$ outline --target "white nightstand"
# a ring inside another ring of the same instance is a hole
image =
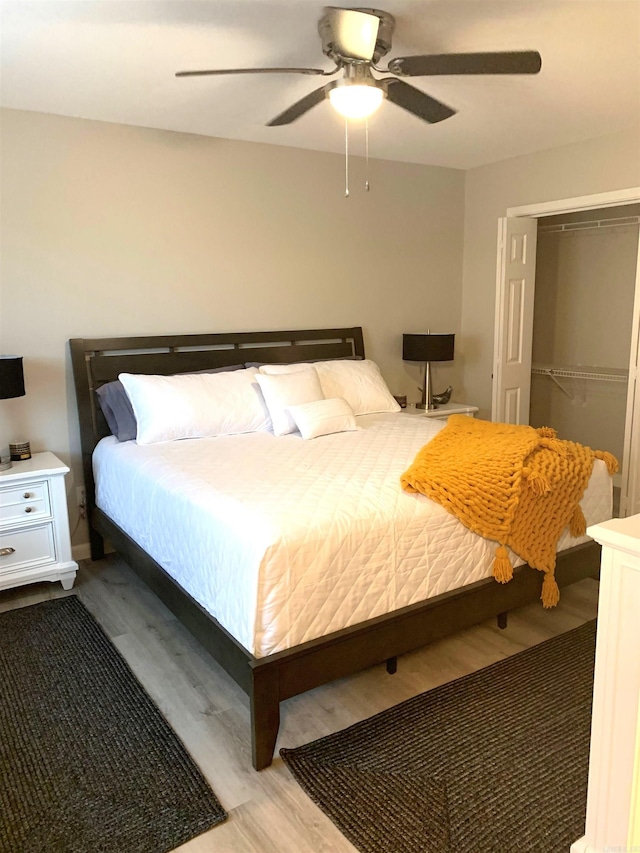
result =
[[[473,418],[478,410],[478,407],[455,402],[451,402],[441,405],[436,409],[426,411],[423,409],[419,409],[414,406],[408,407],[404,411],[409,414],[438,419],[446,419],[453,414],[462,414]]]
[[[52,452],[34,453],[31,459],[14,463],[11,469],[0,472],[0,590],[40,581],[60,581],[64,589],[72,589],[78,567],[72,559],[64,476],[70,470]]]

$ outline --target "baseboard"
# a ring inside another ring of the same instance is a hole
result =
[[[73,559],[77,562],[82,560],[91,558],[90,545],[87,541],[86,543],[81,543],[72,547],[72,553]],[[113,553],[114,551],[113,547],[107,542],[105,542],[105,553]]]
[[[77,563],[81,560],[90,558],[90,546],[88,542],[86,543],[82,543],[78,545],[74,545],[72,548],[72,554],[73,558]]]

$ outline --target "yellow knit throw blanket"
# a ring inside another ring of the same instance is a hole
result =
[[[568,523],[572,537],[585,534],[586,522],[579,504],[591,474],[594,458],[604,459],[611,475],[619,468],[614,455],[572,442],[557,439],[554,429],[496,423],[470,418],[464,415],[452,415],[443,429],[419,451],[413,463],[401,477],[402,488],[409,492],[418,492],[439,503],[475,533],[498,542],[493,574],[497,581],[506,584],[512,577],[513,571],[506,545],[531,566],[545,573],[541,597],[544,607],[554,607],[559,599],[559,590],[554,576],[557,542]]]

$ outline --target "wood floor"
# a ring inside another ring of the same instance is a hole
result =
[[[0,611],[26,606],[42,600],[75,593],[99,621],[195,759],[230,816],[225,823],[178,848],[181,853],[353,853],[355,849],[296,785],[280,758],[260,773],[251,769],[248,702],[242,692],[117,555],[111,555],[98,563],[82,562],[74,590],[66,594],[58,583],[33,585],[0,593]],[[577,626],[597,615],[598,582],[586,579],[562,591],[559,607],[548,611],[535,603],[510,614],[507,630],[499,630],[494,622],[487,622],[398,660],[398,673],[388,676],[383,665],[319,688],[281,704],[282,722],[277,747],[292,747],[340,729],[442,683],[461,676]]]

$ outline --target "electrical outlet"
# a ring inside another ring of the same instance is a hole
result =
[[[76,492],[76,500],[77,506],[80,511],[80,517],[85,519],[86,515],[86,491],[84,487],[77,487]]]

